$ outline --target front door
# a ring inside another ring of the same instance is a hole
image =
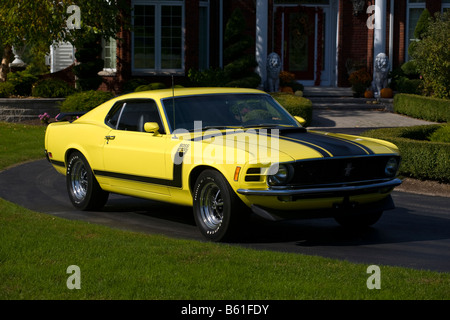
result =
[[[315,19],[316,17],[315,8],[309,7],[299,7],[290,7],[284,8],[284,39],[283,44],[284,54],[284,69],[296,75],[296,79],[309,80],[314,80],[315,60],[315,38],[316,24]]]

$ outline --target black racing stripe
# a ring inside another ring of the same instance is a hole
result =
[[[150,184],[165,186],[169,187],[182,188],[182,164],[174,164],[173,171],[173,180],[157,178],[145,176],[134,175],[122,173],[113,172],[100,170],[94,170],[94,174],[97,176],[101,176],[137,182],[149,183]]]
[[[373,152],[362,146],[356,143],[337,138],[331,137],[326,135],[311,133],[290,133],[288,132],[283,134],[280,138],[284,137],[289,139],[294,142],[309,146],[315,146],[315,148],[328,151],[332,156],[356,156],[363,155],[372,154]],[[329,156],[328,152],[326,157],[330,157]]]
[[[334,139],[341,141],[345,141],[344,142],[353,144],[364,150],[367,154],[371,155],[375,153],[369,148],[355,141],[351,141],[347,139],[339,137],[333,136],[328,136],[329,138]],[[317,134],[319,133],[315,133],[313,134]]]

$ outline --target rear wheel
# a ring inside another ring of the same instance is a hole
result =
[[[70,200],[75,207],[81,210],[97,210],[102,208],[108,200],[109,193],[102,190],[94,176],[92,171],[85,157],[80,152],[76,151],[69,156],[66,174],[66,184]]]
[[[376,223],[381,217],[384,211],[377,211],[375,212],[355,214],[344,214],[338,215],[334,217],[337,222],[341,225],[345,227],[356,228],[367,227],[372,225]]]
[[[199,176],[196,181],[194,188],[194,217],[197,225],[202,234],[209,240],[214,241],[224,241],[233,239],[244,225],[249,215],[248,209],[236,195],[222,174],[214,170],[205,170]]]

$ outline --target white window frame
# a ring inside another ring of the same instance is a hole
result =
[[[450,2],[446,3],[442,2],[441,5],[441,13],[444,13],[444,11],[450,11]]]
[[[169,74],[184,75],[185,71],[185,54],[183,49],[185,45],[185,1],[183,0],[172,1],[142,0],[132,0],[132,9],[137,5],[155,6],[155,68],[135,68],[134,58],[135,54],[134,32],[132,32],[131,42],[132,54],[132,71],[133,75],[164,75]],[[161,8],[164,6],[180,6],[182,15],[181,29],[181,68],[177,69],[162,69],[161,66],[161,45],[160,47],[161,39]],[[132,20],[132,24],[134,27],[134,17]]]
[[[426,4],[425,0],[421,3],[411,3],[407,0],[407,9],[406,20],[405,41],[405,61],[409,61],[410,59],[408,52],[408,48],[410,43],[410,40],[415,40],[411,38],[415,36],[414,35],[410,35],[409,29],[410,19],[410,10],[413,9],[421,9],[425,10],[426,6]]]
[[[108,50],[110,50],[110,54],[115,56],[115,66],[112,68],[103,68],[103,71],[107,73],[116,73],[117,69],[117,51],[116,53],[117,47],[117,40],[111,37],[109,40],[109,42],[113,43],[114,41],[115,45],[113,50],[111,50],[111,46],[108,47]],[[107,45],[106,47],[107,42],[103,37],[102,39],[102,59],[105,59],[106,55]]]

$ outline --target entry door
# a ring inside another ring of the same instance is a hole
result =
[[[315,60],[315,16],[316,18],[315,8],[309,7],[288,7],[284,9],[284,33],[284,69],[296,75],[296,79],[307,80],[314,80]]]

